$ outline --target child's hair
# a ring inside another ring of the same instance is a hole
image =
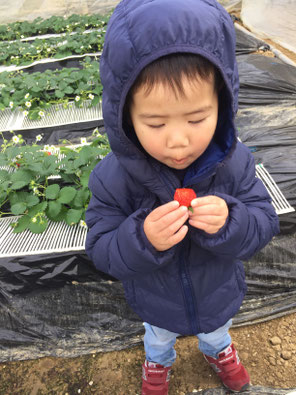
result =
[[[128,93],[125,104],[124,113],[125,117],[129,118],[129,113],[134,94],[140,87],[145,86],[148,95],[157,83],[161,83],[170,87],[175,94],[185,95],[182,83],[182,78],[186,77],[189,79],[197,79],[199,78],[209,80],[212,76],[214,79],[214,89],[218,94],[223,85],[223,80],[219,71],[210,61],[200,55],[188,53],[176,53],[164,56],[157,59],[145,67],[138,76]]]

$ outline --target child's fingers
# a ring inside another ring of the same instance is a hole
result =
[[[189,220],[189,224],[194,227],[204,231],[210,234],[212,234],[217,233],[217,231],[222,227],[220,226],[219,226],[211,224],[204,222],[199,221]]]
[[[185,237],[188,231],[188,226],[185,225],[181,227],[178,232],[171,236],[168,241],[171,247],[177,244],[182,241]]]
[[[175,210],[165,215],[158,220],[158,228],[160,232],[166,232],[166,234],[174,233],[175,231],[180,228],[183,223],[187,220],[189,216],[187,207],[181,206]],[[177,227],[176,226],[176,222],[181,222],[179,221],[183,222]],[[174,232],[170,232],[171,227],[175,228]]]
[[[221,211],[221,207],[217,205],[213,204],[205,204],[207,205],[196,206],[192,206],[194,211],[194,212],[189,215],[201,215],[199,216],[208,215],[213,215],[211,216],[219,215]]]
[[[179,212],[177,213],[173,213],[176,215],[172,216],[170,214],[170,218],[171,222],[168,225],[163,227],[161,233],[169,237],[177,232],[182,226],[186,221],[188,218],[188,212],[187,208],[185,208],[186,210],[179,208],[181,209],[175,210]],[[164,225],[163,221],[161,225]],[[175,217],[178,215],[177,219]]]
[[[165,204],[158,207],[152,211],[149,215],[151,221],[157,221],[164,216],[169,213],[176,210],[179,206],[179,203],[176,201],[172,201],[170,202]]]
[[[208,195],[208,196],[201,197],[193,199],[191,203],[192,208],[193,207],[197,207],[210,204],[217,204],[217,201],[222,199],[216,196],[212,195]]]

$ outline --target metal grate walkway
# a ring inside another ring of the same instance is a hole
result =
[[[289,203],[283,194],[270,174],[266,169],[263,164],[257,164],[256,167],[256,174],[257,178],[261,179],[268,191],[272,199],[272,203],[278,215],[288,213],[296,211]]]
[[[13,228],[9,225],[17,220],[18,216],[1,218],[0,221],[0,258],[4,257],[8,257],[54,253],[73,251],[83,251],[85,247],[85,241],[87,232],[87,228],[79,224],[70,226],[63,222],[56,222],[50,221],[47,229],[42,234],[33,234],[28,230],[24,231],[21,235],[13,233]],[[288,202],[264,166],[261,164],[256,166],[256,176],[261,179],[267,188],[272,198],[272,202],[278,215],[295,211]]]
[[[85,247],[85,242],[87,231],[86,227],[78,224],[70,226],[63,222],[56,222],[50,221],[46,230],[42,233],[38,234],[34,234],[27,230],[20,234],[13,233],[13,228],[9,225],[14,222],[20,217],[17,216],[0,219],[0,258],[9,257],[32,255],[74,251],[83,251]]]
[[[82,103],[82,108],[77,108],[73,101],[68,104],[73,106],[65,110],[62,104],[53,106],[46,111],[46,115],[41,119],[32,121],[25,116],[22,111],[17,110],[13,111],[7,109],[0,113],[0,131],[18,130],[19,131],[23,130],[43,128],[86,122],[94,121],[103,119],[101,103],[96,106],[90,107],[91,100],[87,100]]]

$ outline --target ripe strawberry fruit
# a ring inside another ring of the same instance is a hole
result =
[[[193,212],[193,210],[191,206],[191,201],[197,197],[195,192],[193,189],[189,188],[177,188],[174,195],[174,200],[176,200],[179,202],[180,206],[185,206],[189,208],[189,210]]]

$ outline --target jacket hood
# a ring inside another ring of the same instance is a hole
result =
[[[215,135],[218,135],[216,162],[220,164],[232,150],[235,143],[235,128],[233,122],[238,106],[238,92],[239,86],[238,73],[235,55],[235,32],[232,20],[224,8],[214,0],[124,0],[119,3],[111,17],[106,32],[104,47],[100,63],[100,73],[103,86],[103,117],[111,148],[121,163],[131,171],[131,163],[132,159],[145,160],[145,155],[132,140],[128,138],[123,128],[123,109],[128,91],[143,68],[157,58],[174,53],[189,53],[198,54],[205,57],[218,68],[225,82],[225,87],[223,97],[219,96],[219,102],[223,104],[223,115],[219,114],[218,126]],[[207,150],[200,159],[205,169],[209,167]],[[211,158],[210,168],[213,165],[213,146],[210,146]]]

